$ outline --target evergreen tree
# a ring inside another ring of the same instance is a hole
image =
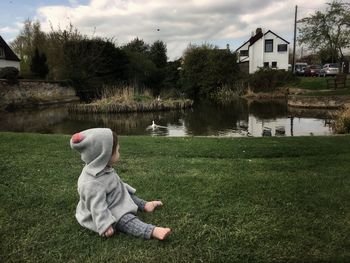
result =
[[[167,49],[166,44],[162,41],[158,41],[160,40],[156,41],[151,45],[150,52],[150,58],[153,62],[158,68],[163,68],[166,66],[167,62]]]
[[[49,71],[47,63],[47,58],[45,54],[45,53],[40,54],[38,48],[35,48],[34,54],[31,59],[30,69],[33,74],[33,75],[37,76],[41,78],[45,78]]]

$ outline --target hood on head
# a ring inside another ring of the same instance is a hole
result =
[[[73,135],[70,140],[70,144],[71,148],[76,150],[81,153],[81,158],[86,164],[84,171],[91,175],[95,176],[104,169],[107,165],[111,157],[113,148],[113,135],[111,130],[107,128],[96,128],[92,129],[89,129]]]

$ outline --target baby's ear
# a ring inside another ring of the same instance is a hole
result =
[[[72,142],[75,143],[80,143],[84,138],[83,134],[81,133],[75,133],[72,137]]]

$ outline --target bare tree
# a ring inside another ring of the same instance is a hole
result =
[[[343,50],[350,47],[350,4],[340,1],[334,1],[331,3],[327,3],[328,6],[324,12],[320,11],[317,11],[313,14],[298,21],[301,25],[300,29],[300,34],[298,39],[300,43],[303,43],[315,51],[319,52],[321,54],[327,54],[329,58],[333,62],[340,61],[344,58]]]

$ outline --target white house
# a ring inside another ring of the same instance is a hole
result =
[[[237,62],[239,63],[241,70],[251,74],[258,70],[259,68],[264,67],[268,67],[276,69],[281,69],[288,70],[288,62],[289,46],[289,42],[287,41],[270,30],[264,33],[261,28],[257,28],[255,33],[252,37],[236,50],[237,56]]]
[[[1,36],[0,37],[0,68],[9,67],[16,67],[19,71],[20,69],[20,60],[17,56],[7,44]]]

